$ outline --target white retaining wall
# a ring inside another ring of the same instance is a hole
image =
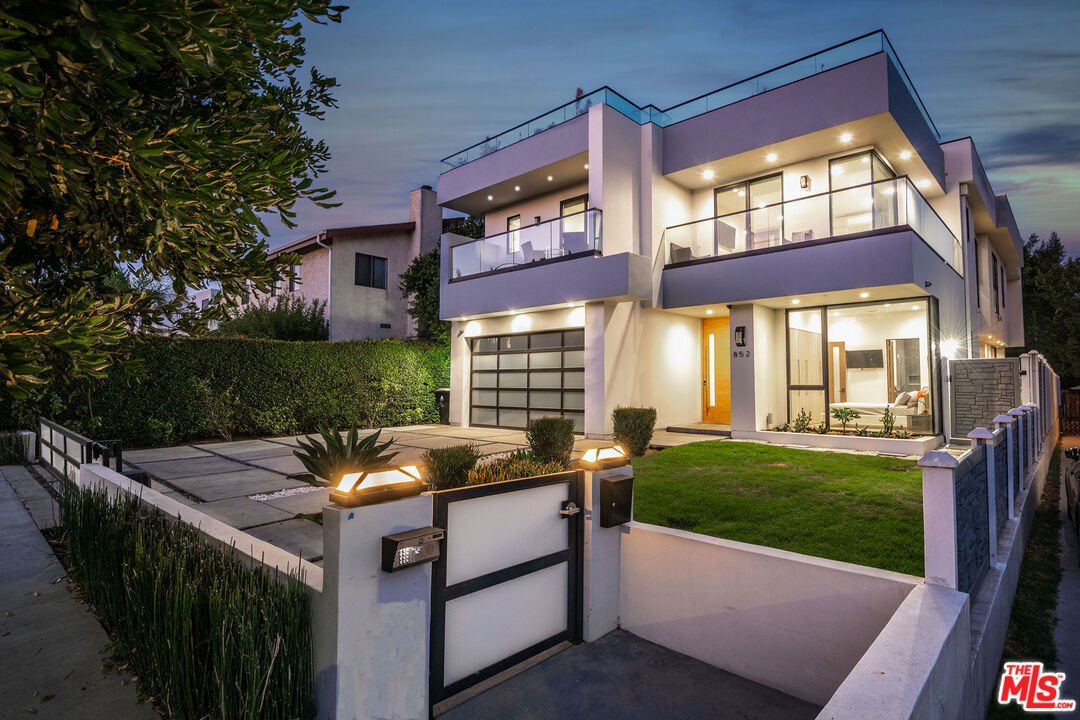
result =
[[[816,704],[826,703],[915,586],[921,582],[920,578],[635,522],[622,537],[620,627],[641,637],[733,673]]]

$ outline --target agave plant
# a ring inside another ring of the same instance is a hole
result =
[[[395,452],[384,452],[393,443],[393,437],[379,445],[378,440],[381,430],[359,440],[356,428],[352,428],[344,439],[340,432],[328,429],[319,431],[322,442],[315,438],[297,441],[301,449],[293,453],[303,464],[308,471],[328,484],[336,484],[344,474],[365,471],[376,471],[385,469],[391,466],[391,460],[399,453]]]

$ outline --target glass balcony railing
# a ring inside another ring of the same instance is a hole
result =
[[[584,114],[593,105],[606,104],[641,125],[651,122],[662,128],[863,58],[883,52],[888,54],[927,124],[940,142],[940,134],[885,33],[878,30],[780,66],[662,111],[652,105],[639,107],[610,88],[604,87],[443,159],[440,172],[446,172]]]
[[[601,212],[598,208],[584,211],[450,247],[451,281],[482,273],[524,266],[541,261],[590,254],[602,253]]]
[[[793,245],[803,242],[903,226],[910,227],[959,274],[963,275],[961,249],[957,239],[909,179],[903,176],[783,202],[670,227],[664,233],[665,264],[670,264],[760,249]]]

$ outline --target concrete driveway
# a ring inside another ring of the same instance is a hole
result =
[[[322,530],[320,525],[300,515],[318,514],[328,502],[329,489],[315,487],[293,476],[307,471],[294,454],[298,436],[194,444],[174,447],[128,451],[123,453],[126,469],[146,471],[152,478],[151,487],[233,526],[318,564],[322,557]],[[528,447],[523,432],[504,429],[458,427],[439,425],[417,425],[383,429],[380,439],[394,439],[390,449],[399,453],[395,460],[401,464],[417,464],[426,449],[475,442],[486,457]],[[704,436],[657,431],[654,441],[661,446],[712,439]],[[588,448],[608,444],[604,441],[577,439],[573,457],[577,458]]]

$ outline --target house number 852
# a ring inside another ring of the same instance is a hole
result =
[[[751,350],[737,350],[732,352],[732,356],[735,358],[747,358],[751,356]]]

